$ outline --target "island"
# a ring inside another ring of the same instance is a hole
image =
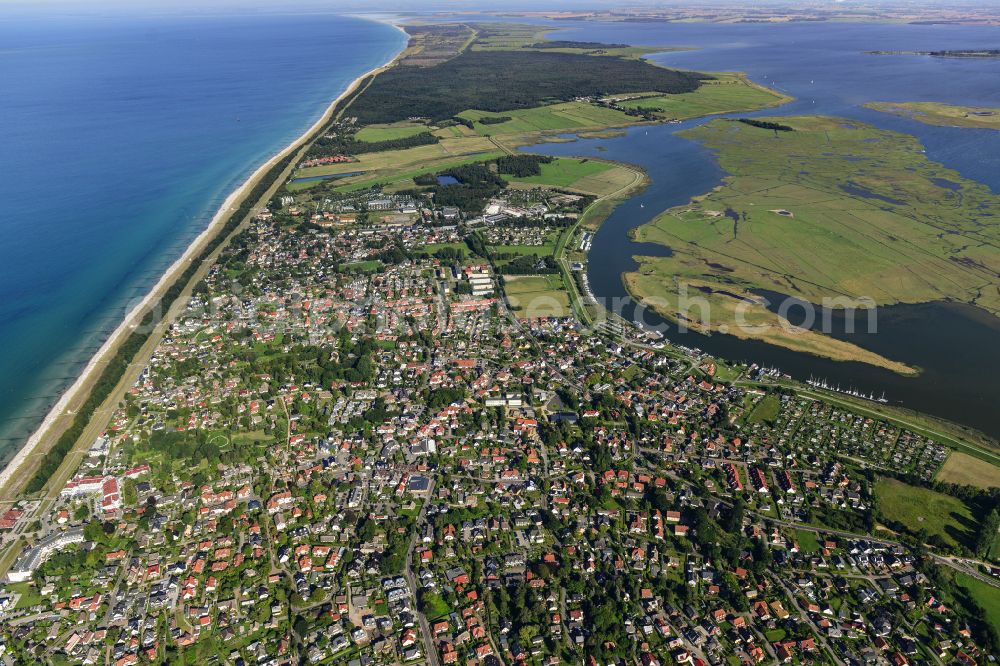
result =
[[[962,50],[944,50],[922,51],[868,51],[867,54],[872,55],[918,55],[945,58],[984,58],[989,59],[1000,58],[1000,49],[966,49]]]
[[[1000,108],[966,107],[933,102],[870,102],[863,105],[874,110],[916,120],[925,124],[954,127],[996,129],[1000,131]]]

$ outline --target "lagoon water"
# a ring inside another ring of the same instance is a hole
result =
[[[917,56],[873,56],[864,51],[994,48],[1000,43],[1000,28],[990,27],[818,23],[713,25],[707,24],[624,23],[610,24],[564,21],[558,38],[662,46],[690,46],[696,50],[656,54],[649,57],[667,66],[705,71],[745,71],[756,81],[796,97],[793,103],[755,115],[827,114],[849,117],[918,136],[931,158],[1000,192],[1000,131],[936,127],[860,108],[866,101],[938,101],[1000,108],[1000,59],[945,59]],[[1000,414],[993,405],[1000,392],[1000,319],[963,304],[934,303],[878,308],[877,333],[849,333],[835,326],[834,335],[898,360],[918,366],[924,371],[915,379],[857,363],[839,363],[725,335],[705,336],[669,327],[667,338],[730,359],[777,367],[799,379],[824,378],[833,385],[886,396],[893,403],[935,414],[1000,437]],[[695,120],[676,125],[630,128],[619,138],[581,139],[571,143],[549,143],[524,149],[555,155],[586,155],[639,164],[653,180],[646,190],[618,207],[594,238],[588,278],[596,297],[609,303],[627,296],[620,275],[635,268],[634,255],[663,255],[668,247],[630,241],[628,231],[650,220],[657,212],[683,203],[717,185],[724,175],[708,150],[675,134],[704,120]],[[643,312],[644,323],[662,328],[667,322],[650,312]],[[771,294],[772,305],[778,307],[780,295]]]
[[[129,10],[81,10],[56,16],[48,2],[41,7],[9,6],[0,9],[0,117],[4,131],[0,147],[0,231],[0,465],[15,452],[133,303],[138,300],[205,227],[222,200],[258,166],[308,128],[355,77],[391,59],[405,44],[405,35],[387,24],[329,14],[263,13],[248,10],[140,15]]]

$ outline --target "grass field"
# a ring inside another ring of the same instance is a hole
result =
[[[566,102],[530,108],[495,113],[473,110],[461,112],[458,117],[473,121],[476,131],[483,136],[492,136],[538,132],[565,131],[627,126],[636,122],[636,118],[621,112],[585,102]],[[510,117],[511,120],[494,124],[484,124],[478,121],[485,117]]]
[[[624,166],[598,160],[583,158],[556,158],[551,163],[541,165],[541,175],[522,178],[510,178],[509,182],[514,186],[545,186],[570,189],[600,197],[609,195],[626,187],[636,180],[635,171]]]
[[[968,591],[971,597],[982,607],[985,612],[984,620],[991,626],[995,634],[1000,635],[1000,589],[965,574],[957,574],[955,578],[957,583]]]
[[[607,171],[613,168],[612,164],[595,160],[570,158],[557,158],[549,163],[540,165],[541,173],[535,176],[508,179],[514,182],[562,187],[570,187],[583,179],[588,178]]]
[[[16,610],[27,609],[42,602],[42,598],[34,584],[26,582],[24,583],[13,583],[7,585],[7,589],[11,592],[21,595],[15,607]]]
[[[550,27],[526,24],[510,23],[492,23],[487,25],[477,26],[478,33],[475,42],[471,45],[472,50],[509,50],[518,49],[542,41],[546,38],[546,34],[552,31]]]
[[[945,542],[953,544],[967,543],[975,533],[978,523],[973,517],[968,506],[959,499],[927,489],[909,485],[894,479],[884,478],[876,483],[875,491],[882,514],[888,519],[902,524],[913,534],[925,529],[928,535],[939,535]]]
[[[357,132],[356,137],[359,141],[372,142],[400,139],[415,135],[429,130],[427,126],[419,123],[401,122],[387,125],[382,124],[370,125],[363,128]]]
[[[403,182],[406,187],[413,187],[412,178],[416,176],[440,171],[465,164],[493,159],[504,154],[494,143],[487,138],[476,136],[467,136],[442,139],[440,143],[399,150],[363,154],[357,156],[357,162],[326,165],[301,169],[295,174],[297,178],[325,175],[360,172],[359,175],[336,179],[336,190],[349,191],[378,184],[383,185]],[[320,185],[322,181],[289,184],[288,190],[299,191]]]
[[[448,159],[459,156],[496,151],[496,145],[486,138],[478,137],[444,138],[438,143],[397,150],[361,154],[356,156],[356,162],[325,165],[301,169],[296,172],[297,178],[361,171],[367,172],[390,169],[398,170],[423,165],[431,161]]]
[[[680,49],[645,46],[620,46],[610,45],[606,48],[586,47],[559,47],[533,48],[538,44],[546,40],[546,34],[554,31],[550,28],[526,24],[498,24],[476,25],[480,32],[471,48],[476,51],[519,50],[529,50],[602,56],[612,56],[638,58],[645,54]]]
[[[769,395],[763,397],[754,407],[747,418],[749,423],[759,423],[763,422],[772,423],[776,420],[780,410],[781,403],[777,396]]]
[[[562,317],[571,314],[569,296],[564,287],[560,275],[543,275],[539,276],[506,276],[504,288],[512,309],[518,318],[530,318],[550,316]]]
[[[871,298],[876,304],[919,303],[945,299],[974,303],[993,313],[1000,313],[1000,292],[992,288],[1000,271],[1000,227],[982,223],[983,216],[1000,215],[1000,199],[986,187],[927,159],[914,137],[843,119],[823,117],[779,118],[796,131],[778,132],[720,119],[682,133],[714,150],[728,174],[722,187],[666,212],[638,230],[637,240],[671,246],[672,257],[641,258],[639,271],[629,274],[630,289],[642,299],[660,298],[659,309],[668,316],[679,317],[678,290],[683,286],[700,292],[712,303],[710,330],[728,329],[731,333],[843,360],[859,360],[906,372],[904,367],[819,334],[790,335],[776,327],[777,317],[755,302],[749,289],[764,288],[820,304],[826,299]],[[742,310],[753,325],[737,329],[736,313]]]
[[[660,118],[681,120],[701,116],[774,107],[792,101],[790,97],[753,83],[740,73],[712,73],[714,79],[703,81],[701,86],[694,92],[668,95],[651,95],[619,102],[620,107],[635,109],[640,108],[659,110],[654,113]]]
[[[886,102],[871,102],[863,105],[874,110],[914,119],[925,124],[956,127],[975,128],[983,128],[1000,130],[1000,109],[996,108],[969,107],[957,106],[933,102],[904,102],[900,103]]]
[[[1000,487],[1000,467],[962,452],[953,451],[937,474],[937,480],[951,483],[974,486],[982,488],[989,488]]]
[[[820,545],[818,541],[816,533],[806,530],[795,530],[795,537],[799,547],[800,552],[808,554],[815,553],[820,551]]]
[[[372,124],[359,130],[357,136],[362,141],[376,141],[400,138],[430,130],[441,139],[439,143],[398,150],[360,154],[355,162],[316,166],[298,170],[294,177],[299,178],[361,173],[336,179],[336,183],[325,182],[339,191],[348,191],[377,184],[392,189],[414,187],[411,178],[467,163],[492,159],[517,146],[536,143],[545,136],[560,133],[598,132],[636,124],[638,118],[597,104],[573,101],[496,113],[473,110],[462,111],[458,116],[474,122],[473,129],[459,124],[436,128],[420,123],[405,121],[386,124]],[[544,167],[541,176],[511,180],[514,186],[543,185],[568,188],[601,197],[615,193],[635,181],[635,170],[598,160],[561,158]],[[694,92],[669,97],[681,98],[688,114],[696,115],[706,110],[713,113],[736,108],[760,108],[778,103],[787,98],[750,84],[737,75],[720,75],[729,83],[708,81]],[[288,188],[293,191],[302,191],[322,185],[323,181],[291,183]],[[490,125],[479,122],[482,117],[511,117],[505,122]]]

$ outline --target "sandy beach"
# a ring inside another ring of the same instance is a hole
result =
[[[94,355],[75,382],[65,390],[37,428],[0,474],[0,497],[12,498],[33,473],[29,464],[33,458],[44,454],[71,422],[74,404],[82,404],[89,392],[92,385],[106,364],[116,353],[120,344],[127,338],[149,310],[159,302],[165,292],[179,277],[204,248],[218,234],[233,211],[237,209],[263,176],[278,162],[301,147],[308,138],[330,120],[343,100],[355,91],[363,80],[394,65],[406,48],[390,61],[355,78],[336,99],[331,102],[322,116],[299,136],[261,165],[238,187],[226,197],[206,228],[192,242],[183,253],[165,272],[141,302],[134,307]],[[399,25],[388,23],[395,28],[406,34]]]

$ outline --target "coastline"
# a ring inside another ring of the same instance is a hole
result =
[[[260,180],[275,164],[302,147],[312,135],[330,121],[341,102],[355,92],[364,80],[395,65],[406,49],[406,45],[389,61],[359,75],[328,105],[322,115],[301,134],[259,166],[235,189],[224,199],[207,226],[166,270],[141,301],[129,311],[91,358],[74,382],[66,388],[35,430],[0,472],[0,498],[12,498],[21,490],[9,488],[16,477],[35,456],[42,456],[60,433],[55,431],[63,418],[75,415],[72,404],[86,399],[92,384],[108,361],[113,358],[122,342],[127,339],[140,322],[143,316],[159,303],[164,293],[181,275],[207,244],[211,242],[223,228],[231,213],[243,202]],[[392,27],[406,35],[405,29],[392,21],[377,21]],[[31,477],[28,470],[21,482]]]

